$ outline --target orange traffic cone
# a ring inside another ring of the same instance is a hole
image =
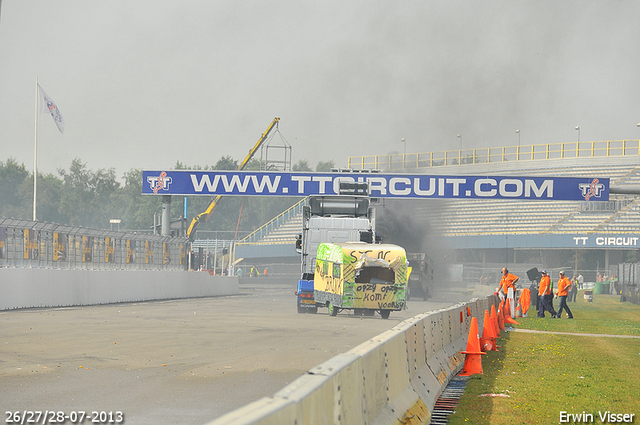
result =
[[[485,355],[487,353],[482,352],[480,348],[480,344],[478,336],[478,324],[476,318],[472,316],[466,351],[460,352],[465,355],[465,360],[462,371],[459,375],[464,376],[469,376],[475,374],[483,374],[481,359],[481,355]]]
[[[484,320],[483,327],[483,334],[480,340],[481,347],[482,351],[497,351],[496,340],[495,329],[488,310],[485,310]]]
[[[491,320],[494,326],[494,332],[497,338],[501,337],[500,336],[500,329],[497,317],[495,305],[491,305]]]
[[[494,334],[496,338],[496,347],[495,345],[497,351],[500,347],[497,343],[498,338],[500,338],[501,334],[500,335],[500,330],[498,322],[496,310],[494,305],[492,305],[491,314],[490,319],[491,317],[491,321],[494,326]]]
[[[522,317],[522,310],[520,301],[518,301],[517,306],[515,312],[515,316],[518,317]]]
[[[503,307],[502,307],[498,310],[497,314],[498,324],[501,331],[505,331],[504,320]]]
[[[510,312],[510,304],[508,299],[507,298],[505,305],[505,309],[504,311],[505,317],[504,319],[505,323],[514,324],[520,324],[512,318]]]
[[[505,307],[504,300],[502,300],[499,305],[498,314],[498,321],[501,331],[505,331],[504,320],[504,311]]]
[[[531,293],[529,289],[528,288],[524,288],[521,294],[519,299],[521,303],[523,317],[528,317],[528,310],[530,306],[531,302]]]

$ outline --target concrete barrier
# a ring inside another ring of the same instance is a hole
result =
[[[462,369],[464,357],[460,352],[465,349],[472,317],[477,317],[479,324],[483,322],[483,314],[489,305],[497,303],[495,295],[482,299],[477,299],[445,309],[419,315],[405,321],[388,331],[369,340],[346,353],[341,354],[314,368],[271,397],[264,398],[227,414],[209,423],[208,425],[262,425],[283,424],[300,425],[321,423],[334,424],[424,424],[429,423],[435,402],[451,378]]]
[[[228,295],[239,293],[238,279],[234,277],[222,277],[212,276],[205,272],[127,270],[72,270],[17,268],[0,268],[0,310],[23,308],[73,306],[113,303]]]

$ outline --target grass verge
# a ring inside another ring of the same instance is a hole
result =
[[[455,414],[449,416],[449,424],[538,424],[583,423],[574,421],[560,422],[560,412],[571,414],[591,414],[593,419],[585,422],[602,423],[598,413],[635,414],[633,423],[640,423],[640,339],[618,338],[602,336],[583,336],[510,332],[503,332],[499,341],[500,349],[482,357],[484,374],[471,377]],[[575,319],[537,319],[535,308],[529,311],[530,318],[517,318],[520,323],[516,328],[558,332],[570,332],[596,334],[640,335],[640,306],[619,302],[619,296],[595,295],[593,303],[576,302],[569,304]],[[502,396],[482,396],[486,394],[497,394]]]

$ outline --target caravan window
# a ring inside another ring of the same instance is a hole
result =
[[[333,263],[333,277],[336,278],[341,278],[341,268],[339,263]]]
[[[363,267],[356,275],[355,283],[388,283],[390,284],[395,282],[395,274],[393,270],[388,268],[380,267]]]

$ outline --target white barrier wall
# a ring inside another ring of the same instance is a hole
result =
[[[435,402],[452,377],[462,369],[464,357],[460,352],[466,349],[471,318],[476,317],[481,324],[485,310],[490,310],[491,304],[497,304],[497,297],[491,296],[436,311],[419,315],[405,321],[388,331],[314,368],[271,397],[266,397],[212,421],[207,425],[289,425],[334,424],[362,425],[421,424],[429,423]]]
[[[14,268],[0,268],[0,310],[21,308],[71,306],[184,298],[227,295],[239,293],[238,277],[212,276],[205,272],[125,270],[73,270]]]

